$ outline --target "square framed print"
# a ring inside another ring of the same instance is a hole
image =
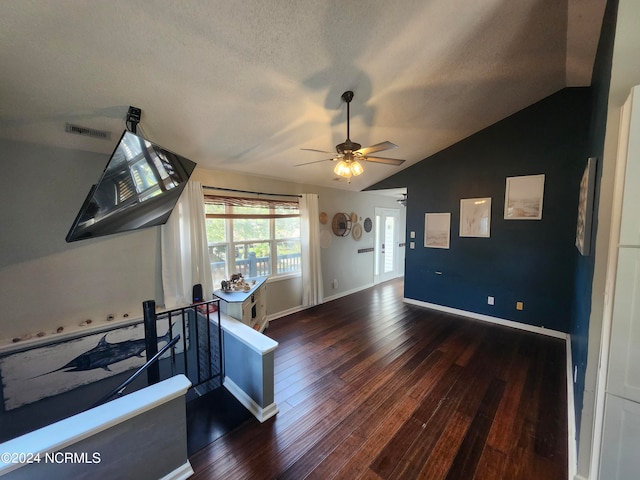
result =
[[[491,197],[483,198],[460,199],[460,237],[473,237],[490,238],[491,209]]]
[[[509,220],[540,220],[542,216],[545,174],[509,177],[506,180],[504,219]]]
[[[434,248],[449,249],[450,241],[450,213],[425,213],[425,231],[424,246],[427,248]]]

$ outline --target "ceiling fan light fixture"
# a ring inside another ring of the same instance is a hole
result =
[[[397,166],[402,164],[405,160],[370,156],[371,154],[398,147],[390,141],[383,142],[363,148],[359,143],[353,142],[350,138],[350,103],[353,98],[353,91],[348,91],[343,93],[341,98],[347,105],[347,137],[345,142],[336,145],[336,151],[339,155],[333,157],[299,164],[294,166],[299,166],[326,161],[339,161],[333,170],[335,174],[346,179],[350,182],[351,177],[360,175],[364,173],[364,169],[357,159],[369,162]],[[303,148],[305,150],[323,153],[333,153],[322,150]]]
[[[365,172],[362,166],[357,160],[350,160],[346,161],[344,160],[340,160],[334,169],[334,173],[340,176],[345,178],[349,178],[353,176],[357,176]]]
[[[348,178],[352,176],[351,170],[348,164],[344,160],[340,160],[334,169],[334,173],[338,175],[343,177]]]

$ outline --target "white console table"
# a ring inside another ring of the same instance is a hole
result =
[[[266,303],[266,282],[269,277],[257,277],[254,279],[244,279],[252,287],[248,290],[230,291],[224,291],[220,289],[213,291],[214,296],[220,299],[220,308],[221,312],[240,321],[246,325],[260,332],[264,331],[268,324],[267,320]]]

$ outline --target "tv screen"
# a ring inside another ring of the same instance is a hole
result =
[[[121,137],[103,172],[99,181],[91,189],[66,238],[69,242],[165,224],[196,165],[197,164],[126,130]]]

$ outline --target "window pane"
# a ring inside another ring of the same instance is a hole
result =
[[[300,217],[294,217],[292,218],[279,218],[275,219],[275,233],[276,239],[292,238],[296,237],[299,238],[300,234]]]
[[[234,242],[269,239],[270,236],[269,231],[269,219],[233,219],[233,240]]]
[[[214,243],[225,242],[227,236],[225,227],[226,223],[224,219],[207,219],[206,221],[207,239],[209,244]]]
[[[277,274],[291,273],[300,271],[301,248],[299,238],[294,239],[277,241],[276,249],[277,247]]]
[[[270,264],[270,251],[269,242],[254,242],[256,243],[238,244],[235,247],[235,254],[236,272],[232,273],[240,273],[246,278],[269,275],[271,273]]]
[[[209,246],[209,250],[211,266],[214,290],[221,287],[221,281],[228,278],[227,271],[227,244],[210,245]]]

